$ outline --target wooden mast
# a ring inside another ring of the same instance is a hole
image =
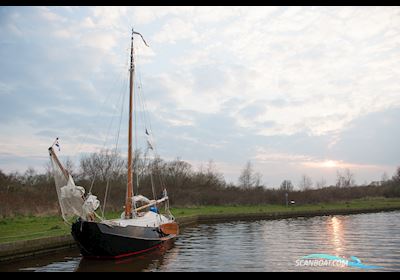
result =
[[[134,87],[133,78],[134,74],[133,51],[133,36],[134,32],[132,27],[131,45],[130,70],[130,86],[129,109],[129,121],[128,144],[128,171],[127,190],[126,194],[125,213],[125,218],[132,218],[132,199],[133,195],[132,168],[132,119],[133,97],[133,85]]]
[[[54,151],[52,146],[48,148],[49,154],[52,158],[54,161],[58,166],[62,172],[64,176],[67,181],[69,180],[69,174],[68,172],[63,166],[59,160],[55,152]]]

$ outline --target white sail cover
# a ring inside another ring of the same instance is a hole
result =
[[[133,197],[133,201],[132,201],[133,203],[142,202],[147,204],[150,203],[150,200],[146,197],[142,195],[136,195],[134,196]]]
[[[66,186],[61,187],[60,202],[64,211],[64,214],[69,215],[75,215],[79,216],[84,217],[84,213],[82,207],[84,203],[84,199],[85,189],[79,186],[76,186],[71,176],[69,174],[69,179]]]
[[[85,217],[86,217],[92,213],[94,213],[100,205],[100,201],[96,198],[98,197],[90,194],[86,199],[82,207],[83,212]]]
[[[62,215],[63,219],[67,222],[74,216],[78,216],[84,219],[86,216],[83,210],[85,189],[83,187],[77,186],[75,184],[72,177],[69,174],[62,170],[58,162],[58,160],[52,152],[50,152],[50,157],[53,169],[53,171],[57,193]]]

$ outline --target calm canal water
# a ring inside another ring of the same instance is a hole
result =
[[[43,257],[0,265],[0,271],[159,271],[400,271],[400,211],[391,212],[342,216],[330,216],[307,218],[286,219],[270,221],[265,220],[202,224],[186,228],[182,231],[180,236],[175,242],[167,244],[161,248],[143,255],[117,261],[89,260],[81,258],[78,251],[74,249]],[[296,266],[297,260],[306,255],[318,253],[340,256],[348,259],[352,256],[359,258],[363,264],[382,267],[378,269],[364,269],[346,266],[345,267],[329,266],[318,267],[312,266]]]

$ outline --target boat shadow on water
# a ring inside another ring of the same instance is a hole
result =
[[[159,247],[158,247],[148,252],[134,256],[117,259],[94,259],[82,257],[80,261],[78,266],[75,271],[78,272],[111,272],[109,271],[118,272],[133,272],[150,271],[157,270],[157,268],[162,266],[168,258],[166,258],[166,253],[170,251],[174,246],[174,239],[163,242]],[[168,254],[169,257],[172,254]]]

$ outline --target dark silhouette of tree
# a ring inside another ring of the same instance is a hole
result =
[[[245,166],[238,180],[239,182],[239,187],[245,189],[249,189],[253,187],[259,187],[261,184],[262,175],[257,172],[255,174],[252,166],[252,162],[248,161]]]
[[[316,188],[319,189],[325,188],[327,184],[326,180],[323,178],[320,179],[320,180],[316,182]]]
[[[337,170],[337,173],[336,186],[341,188],[346,187],[351,187],[355,185],[355,182],[354,175],[349,169],[345,169],[344,172]]]
[[[396,171],[394,175],[392,177],[392,181],[396,183],[400,183],[400,166],[399,166]]]
[[[385,172],[384,172],[381,177],[381,183],[386,183],[389,179],[389,177],[387,173]]]
[[[81,172],[80,174],[82,179],[94,180],[99,181],[105,182],[110,178],[121,176],[126,169],[126,163],[118,154],[113,151],[104,149],[98,153],[93,153],[89,155],[82,158],[80,162],[80,166]],[[135,159],[134,164],[138,164],[137,162],[140,157],[140,152],[136,151],[134,157]]]
[[[305,174],[303,174],[299,183],[299,189],[302,190],[308,190],[312,188],[313,183],[311,177],[310,177]]]
[[[242,171],[240,176],[238,180],[239,182],[239,187],[243,188],[244,189],[249,189],[251,186],[251,182],[252,172],[253,174],[252,166],[250,161],[249,160],[246,164],[245,168]]]
[[[247,183],[248,188],[243,188],[240,184],[226,183],[223,175],[217,172],[215,164],[211,161],[204,168],[194,171],[189,163],[179,159],[171,161],[166,161],[160,158],[150,159],[144,159],[143,154],[136,153],[136,162],[143,171],[139,176],[140,186],[140,193],[152,199],[152,183],[155,182],[155,196],[160,195],[163,185],[167,188],[172,207],[187,207],[203,205],[240,205],[283,204],[286,198],[296,201],[296,205],[312,203],[318,203],[343,201],[368,197],[379,197],[396,198],[400,197],[400,166],[385,184],[348,187],[341,188],[341,186],[354,186],[354,175],[348,170],[344,172],[338,172],[338,186],[331,186],[327,187],[324,178],[317,182],[318,189],[295,190],[290,180],[284,180],[278,189],[270,189],[260,186],[261,174],[254,172],[250,162],[246,164],[242,183]],[[56,215],[60,213],[53,175],[49,181],[50,165],[47,165],[47,170],[42,174],[37,173],[32,167],[25,172],[21,173],[16,172],[6,173],[0,170],[0,217],[8,217],[16,215]],[[92,178],[90,172],[97,172],[106,178],[111,175],[111,181],[107,182],[96,179],[93,186],[92,193],[98,196],[102,204],[106,193],[106,188],[108,184],[106,211],[121,211],[125,198],[127,179],[126,161],[119,155],[104,151],[83,157],[74,172],[82,175],[74,177],[75,184],[83,186],[88,192],[92,185]]]
[[[68,157],[69,158],[66,158],[63,164],[64,168],[69,172],[70,175],[74,177],[75,175],[75,166],[72,160]]]
[[[294,187],[291,181],[289,180],[285,180],[281,183],[280,188],[280,190],[287,192],[289,192],[293,191]]]

